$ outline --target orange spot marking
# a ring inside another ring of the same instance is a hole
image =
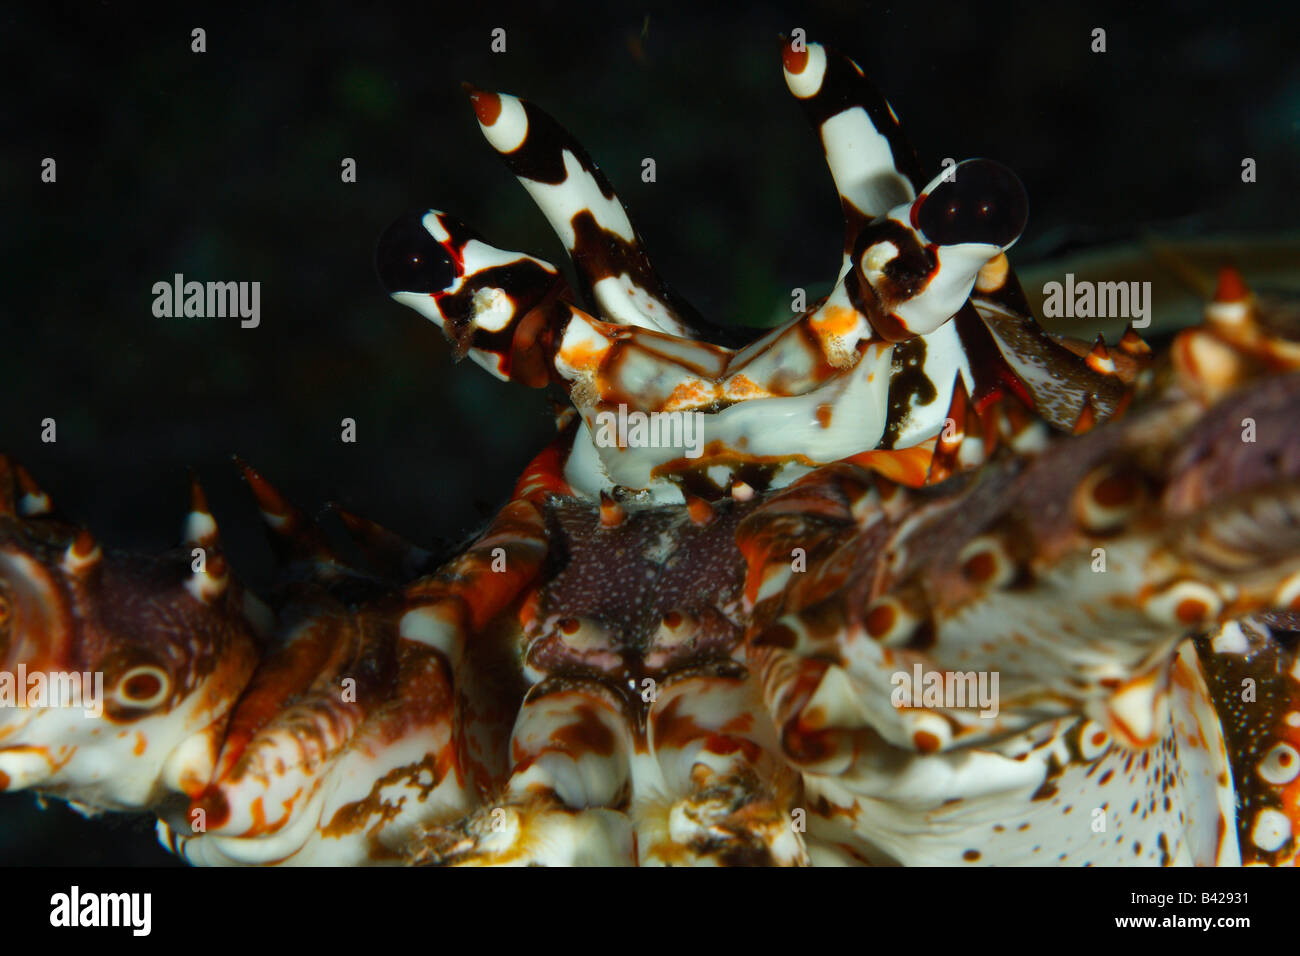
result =
[[[848,307],[831,305],[824,308],[812,317],[812,324],[815,330],[821,335],[847,336],[856,330],[858,322],[858,312]]]
[[[147,740],[143,733],[137,731],[135,744],[133,748],[133,753],[135,756],[139,756],[143,755],[147,747]]]
[[[594,346],[585,342],[580,344],[572,345],[562,349],[560,355],[564,362],[576,369],[585,370],[593,370],[598,368],[609,347],[608,343],[604,342]]]
[[[688,513],[693,523],[697,525],[704,525],[711,521],[714,515],[712,506],[708,501],[698,496],[688,495],[687,500]]]
[[[485,126],[493,126],[499,117],[501,110],[501,100],[497,94],[479,90],[471,86],[467,86],[470,100],[479,122]]]
[[[914,744],[919,752],[927,754],[937,752],[940,746],[940,742],[936,736],[926,731],[916,731],[913,736]]]
[[[816,419],[822,428],[828,428],[831,423],[833,409],[830,403],[821,403],[816,410]]]
[[[784,69],[792,75],[798,75],[806,69],[809,57],[806,47],[802,50],[795,50],[790,40],[786,39],[783,43],[782,50],[782,58]]]
[[[1227,266],[1220,269],[1214,300],[1221,303],[1242,301],[1249,297],[1249,291],[1239,271],[1233,267]]]
[[[753,398],[769,397],[771,393],[758,385],[751,379],[742,373],[738,373],[727,381],[725,388],[725,397],[729,400],[743,400]]]
[[[664,411],[671,411],[698,407],[709,403],[714,397],[697,381],[679,383],[666,400],[663,407]]]
[[[1185,624],[1193,624],[1202,620],[1208,614],[1208,608],[1203,601],[1193,598],[1186,598],[1177,605],[1175,616],[1178,621]]]
[[[599,512],[600,520],[602,527],[614,527],[623,523],[627,516],[625,509],[614,499],[602,490]]]
[[[878,639],[889,632],[895,625],[897,614],[895,608],[888,604],[881,604],[869,612],[865,622],[867,630],[871,637]]]

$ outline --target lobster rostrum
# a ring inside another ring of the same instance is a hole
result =
[[[660,278],[612,186],[571,135],[529,101],[467,87],[480,128],[558,233],[572,259],[576,289],[552,263],[495,247],[449,214],[431,209],[400,218],[378,241],[377,270],[389,293],[441,327],[453,349],[502,379],[566,392],[557,438],[524,470],[507,505],[449,562],[354,514],[337,512],[369,561],[359,568],[338,557],[321,528],[247,464],[240,464],[282,561],[278,587],[255,596],[234,578],[197,480],[181,549],[156,557],[116,553],[61,517],[25,469],[0,458],[0,675],[103,675],[100,712],[23,703],[0,710],[0,790],[34,789],[87,810],[152,809],[164,843],[194,863],[648,864],[1294,862],[1300,810],[1300,437],[1300,325],[1294,303],[1256,295],[1229,269],[1201,323],[1158,355],[1129,327],[1111,344],[1053,336],[1037,323],[1006,253],[1027,227],[1028,201],[1016,175],[992,159],[967,159],[926,181],[894,111],[851,59],[819,44],[783,44],[784,78],[820,137],[845,215],[844,255],[831,294],[770,331],[701,316]],[[900,701],[901,675],[936,693]]]

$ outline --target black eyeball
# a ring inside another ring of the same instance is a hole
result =
[[[406,292],[430,293],[444,290],[453,282],[455,275],[453,260],[446,250],[426,229],[423,223],[426,212],[416,212],[404,216],[392,224],[379,239],[375,257],[376,269],[382,284],[389,293]]]
[[[915,222],[930,241],[942,245],[969,243],[984,243],[1006,248],[1019,237],[1027,224],[1028,205],[1026,192],[1018,177],[1004,165],[988,159],[975,159],[962,162],[953,169],[951,181],[943,181],[924,199]]]

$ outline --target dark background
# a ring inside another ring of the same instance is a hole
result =
[[[149,12],[103,2],[62,16],[33,3],[1,14],[6,82],[0,167],[4,186],[0,304],[0,445],[31,468],[62,510],[117,547],[157,550],[174,544],[186,504],[186,467],[202,474],[240,575],[257,585],[272,568],[250,503],[227,457],[236,450],[310,511],[333,499],[427,544],[461,538],[503,501],[519,471],[553,431],[545,395],[496,382],[472,365],[454,368],[438,329],[386,298],[372,273],[372,244],[388,223],[407,208],[435,206],[469,222],[497,245],[564,262],[560,243],[481,137],[457,82],[522,94],[552,113],[581,140],[614,183],[665,276],[705,313],[722,321],[769,324],[788,311],[792,287],[825,292],[840,260],[839,206],[816,139],[782,81],[777,34],[797,27],[852,54],[889,96],[931,175],[942,157],[994,156],[1020,172],[1031,198],[1030,228],[1011,257],[1020,266],[1113,243],[1132,250],[1146,237],[1211,241],[1241,256],[1241,241],[1294,237],[1300,168],[1300,76],[1296,5],[1102,3],[1065,11],[1042,4],[761,4],[735,11],[625,5],[619,13],[546,2],[507,7],[436,2],[364,12],[334,3],[247,12]],[[23,794],[0,797],[0,864],[166,862],[143,817],[85,823],[55,802],[43,813]],[[151,286],[179,272],[188,280],[261,281],[262,326],[245,331],[236,319],[155,319]],[[339,442],[339,420],[357,419],[359,442]],[[1240,182],[1242,157],[1258,160],[1258,183]],[[1107,29],[1108,53],[1090,53],[1091,29]],[[58,443],[40,443],[42,418],[57,419]],[[57,184],[40,183],[40,161],[57,159]],[[340,183],[342,158],[357,160],[358,183]],[[192,28],[207,29],[207,53],[190,53]],[[507,53],[490,52],[492,28],[507,29]],[[658,182],[641,183],[641,158],[656,159]],[[1294,275],[1294,259],[1272,257],[1269,270]]]

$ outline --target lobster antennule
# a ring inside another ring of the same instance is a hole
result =
[[[680,315],[645,253],[643,243],[606,177],[573,136],[554,119],[532,103],[509,94],[484,92],[468,84],[466,89],[484,137],[531,196],[565,246],[573,262],[583,294],[597,304],[608,321],[683,335],[689,334],[688,316]]]
[[[700,336],[725,346],[739,346],[763,334],[761,329],[710,323],[659,276],[640,236],[607,178],[575,138],[548,114],[530,102],[508,94],[483,91],[463,83],[484,137],[528,192],[566,248],[577,274],[581,294],[611,324],[634,326],[686,337]]]
[[[915,197],[923,181],[916,154],[889,102],[865,76],[856,61],[821,43],[806,43],[800,51],[789,38],[781,37],[784,80],[818,134],[841,201],[845,219],[845,254],[853,249],[860,231],[870,220]]]

